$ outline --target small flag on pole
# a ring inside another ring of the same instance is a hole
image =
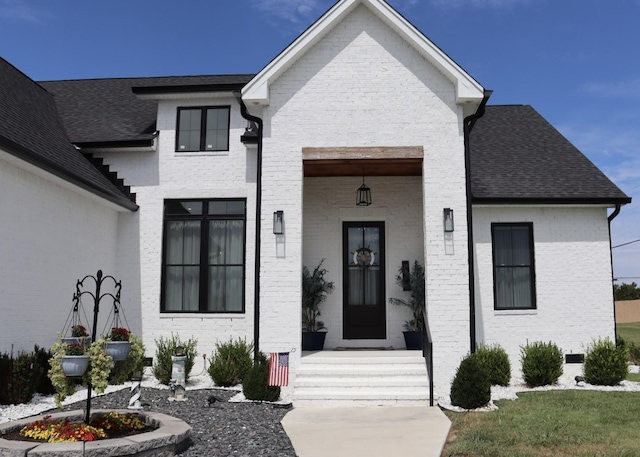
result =
[[[268,386],[288,386],[289,368],[289,353],[271,353],[270,358],[268,382]]]

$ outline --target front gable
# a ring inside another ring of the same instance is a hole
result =
[[[243,98],[247,104],[260,105],[269,105],[271,101],[271,86],[288,68],[322,39],[333,29],[360,6],[366,7],[370,11],[414,49],[450,81],[455,87],[455,103],[460,104],[467,103],[477,107],[484,97],[484,88],[395,10],[382,0],[341,0],[312,25],[287,48],[271,62],[242,89]]]

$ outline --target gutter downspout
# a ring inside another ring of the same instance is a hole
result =
[[[263,138],[263,119],[249,114],[247,108],[242,99],[240,91],[234,91],[233,93],[240,105],[242,117],[247,120],[257,125],[257,166],[256,189],[255,239],[254,298],[254,361],[258,361],[258,356],[260,352],[259,340],[260,332],[260,277],[261,255],[261,207],[262,185],[262,160]]]
[[[612,286],[612,296],[613,294],[614,277],[613,268],[613,255],[612,251],[611,230],[611,223],[615,217],[617,217],[621,209],[621,205],[616,202],[615,209],[612,214],[608,216],[609,241],[610,247],[610,260],[611,264]],[[618,334],[617,331],[616,314],[615,303],[615,296],[613,296],[613,306],[614,328],[614,337],[617,339]]]
[[[469,304],[470,308],[469,320],[470,324],[470,352],[475,354],[476,348],[476,323],[475,300],[475,280],[473,230],[472,201],[471,175],[470,134],[477,120],[484,116],[488,100],[492,93],[490,90],[485,90],[483,99],[475,113],[465,118],[463,122],[464,136],[465,160],[466,186],[466,195],[467,205],[466,209],[467,215],[468,249]]]

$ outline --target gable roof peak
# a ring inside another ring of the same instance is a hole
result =
[[[265,67],[242,89],[242,97],[245,102],[256,105],[268,105],[270,101],[269,86],[274,81],[294,62],[328,33],[333,27],[361,5],[366,6],[370,10],[387,25],[415,48],[427,60],[439,70],[454,84],[456,91],[456,102],[459,104],[471,102],[479,104],[484,96],[484,88],[445,53],[384,0],[339,0]]]

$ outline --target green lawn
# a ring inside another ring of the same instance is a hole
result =
[[[443,453],[444,457],[456,456],[473,457],[621,457],[640,456],[640,392],[567,391],[532,392],[520,393],[518,401],[506,400],[497,402],[499,410],[492,412],[457,413],[444,411],[452,422],[452,429]]]
[[[617,328],[618,336],[622,337],[626,341],[634,342],[636,345],[640,345],[640,323],[627,323],[623,324],[617,324]]]

